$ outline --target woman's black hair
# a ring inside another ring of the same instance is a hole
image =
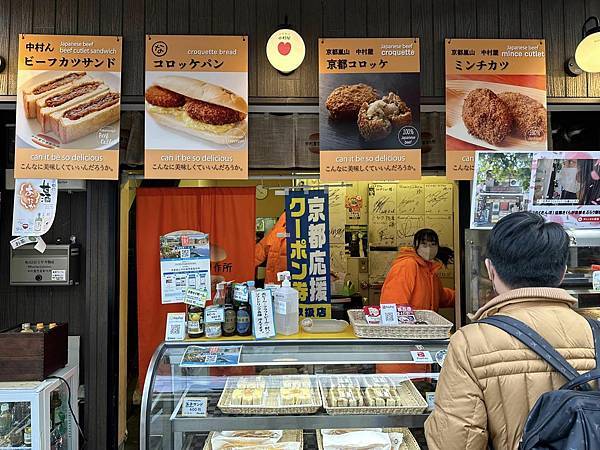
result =
[[[421,242],[431,242],[435,244],[439,247],[436,259],[442,262],[446,267],[450,264],[454,262],[454,251],[448,247],[444,247],[440,246],[438,234],[434,230],[430,229],[421,229],[415,233],[413,241],[413,246],[416,250]]]

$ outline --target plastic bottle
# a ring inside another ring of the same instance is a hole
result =
[[[282,286],[275,291],[273,304],[274,308],[275,325],[276,333],[282,335],[291,335],[299,333],[299,295],[297,291],[291,287],[291,277],[290,272],[278,272],[278,280],[282,281]]]

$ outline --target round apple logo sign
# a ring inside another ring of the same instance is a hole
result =
[[[283,73],[290,73],[297,69],[303,62],[305,55],[305,45],[301,36],[293,30],[289,29],[279,29],[269,39],[267,43],[266,50],[267,57],[270,63],[274,68]]]

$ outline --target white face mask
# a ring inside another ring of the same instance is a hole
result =
[[[563,186],[564,189],[570,192],[576,192],[578,189],[578,183],[576,177],[577,177],[578,169],[575,167],[566,167],[561,169],[558,179],[559,183]]]
[[[425,247],[421,245],[420,245],[417,250],[417,254],[427,261],[430,261],[434,260],[437,255],[438,251],[438,247],[437,246],[431,247]]]

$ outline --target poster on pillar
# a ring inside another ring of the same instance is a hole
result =
[[[321,39],[319,45],[319,71],[320,175],[322,180],[333,181],[364,181],[421,179],[420,84],[419,40],[415,38],[376,38],[340,39]]]
[[[547,119],[546,86],[546,53],[544,40],[508,39],[445,39],[446,93],[446,175],[451,180],[473,180],[476,151],[509,152],[513,151],[534,152],[547,150],[549,137]]]
[[[330,244],[328,192],[323,189],[307,189],[290,190],[285,198],[288,266],[292,280],[292,287],[299,292],[300,312],[300,317],[313,318],[331,318]]]
[[[246,179],[248,175],[248,40],[246,36],[201,36],[147,35],[146,39],[145,114],[145,177],[159,179]]]
[[[29,178],[118,180],[121,88],[121,58],[122,38],[114,36],[70,36],[21,34],[19,38],[17,85],[15,157],[15,178]]]

